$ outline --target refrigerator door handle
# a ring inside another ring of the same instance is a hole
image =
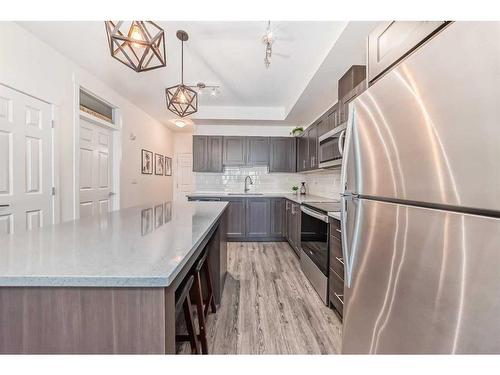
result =
[[[345,273],[344,278],[345,286],[349,288],[351,287],[354,263],[361,221],[362,209],[359,207],[361,203],[358,195],[342,195],[341,218],[342,255],[343,255]],[[351,220],[354,220],[354,224],[352,237],[348,238],[347,228],[348,208],[348,200],[352,201],[355,206],[354,212],[351,213]],[[351,241],[351,245],[349,247],[349,240]]]
[[[347,199],[351,198],[343,194],[341,196],[342,205],[341,203],[341,235],[342,249],[342,253],[344,260],[344,278],[346,287],[350,287],[349,279],[348,275],[350,274],[349,269],[349,260],[347,234]]]
[[[343,130],[340,135],[339,137],[338,144],[338,149],[341,157],[342,156],[344,155],[344,149],[346,130]]]
[[[343,138],[342,150],[341,154],[342,156],[341,179],[341,188],[343,192],[348,191],[347,176],[347,171],[349,152],[351,145],[351,140],[354,123],[354,107],[351,102],[349,105],[347,125],[345,130],[344,136],[339,138]],[[340,149],[340,139],[339,140],[339,151]]]

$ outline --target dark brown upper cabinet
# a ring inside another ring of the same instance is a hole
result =
[[[231,136],[224,136],[223,164],[226,166],[243,166],[247,164],[247,143],[245,137]]]
[[[320,120],[307,128],[307,135],[309,146],[308,145],[309,157],[308,155],[309,163],[309,170],[318,169],[318,127],[322,122],[321,118]]]
[[[371,84],[402,59],[427,40],[444,26],[447,23],[443,21],[388,21],[380,24],[368,37],[368,80]]]
[[[193,172],[222,172],[223,168],[222,160],[223,140],[223,136],[193,136]]]
[[[338,117],[339,119],[339,125],[347,121],[348,117],[349,103],[366,90],[367,86],[367,81],[362,81],[356,86],[345,96],[340,100]]]
[[[326,112],[324,123],[324,127],[326,131],[318,135],[320,136],[333,129],[338,125],[339,125],[339,106],[337,102],[330,110]]]
[[[207,136],[199,136],[195,135],[193,138],[193,172],[207,172]]]
[[[246,164],[252,166],[265,165],[269,165],[269,137],[247,137],[246,140],[247,160]]]
[[[296,138],[290,137],[270,137],[270,151],[269,172],[296,172]]]
[[[339,81],[338,94],[339,101],[338,104],[338,125],[342,124],[348,120],[348,107],[350,102],[363,92],[366,88],[366,67],[361,65],[354,65],[343,75]]]
[[[307,128],[302,135],[297,139],[297,171],[305,171],[309,169],[309,144]]]
[[[208,167],[208,172],[223,172],[223,136],[209,136],[207,143],[208,163],[207,161]]]
[[[347,71],[338,81],[338,96],[339,100],[347,96],[355,87],[366,79],[366,66],[362,65],[352,65]]]
[[[317,132],[318,137],[322,136],[324,134],[330,130],[329,127],[327,115],[327,113],[326,113],[318,120],[317,129],[318,127]]]

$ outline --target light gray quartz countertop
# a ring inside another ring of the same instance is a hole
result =
[[[107,215],[82,219],[44,227],[39,230],[0,237],[0,286],[111,287],[168,287],[226,209],[228,202],[197,202],[175,203],[165,202],[115,211]]]
[[[266,198],[285,198],[299,204],[307,202],[326,202],[331,201],[335,198],[330,198],[314,195],[307,194],[305,195],[296,194],[281,192],[250,193],[246,193],[237,194],[239,193],[217,192],[195,192],[187,195],[188,198],[212,198],[232,198],[230,197],[239,198],[245,197],[250,198],[257,198],[261,197]]]

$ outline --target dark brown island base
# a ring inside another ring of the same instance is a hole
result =
[[[219,305],[227,271],[226,222],[226,202],[194,202],[170,206],[170,214],[152,222],[150,228],[148,222],[155,206],[132,208],[114,212],[104,217],[83,219],[0,240],[0,354],[174,354],[176,328],[175,291],[190,272],[203,252],[207,249],[215,300]]]

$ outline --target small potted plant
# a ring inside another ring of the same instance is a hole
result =
[[[301,126],[297,126],[291,130],[290,135],[295,136],[293,137],[297,137],[303,134],[304,128]]]
[[[292,186],[292,190],[295,195],[299,194],[298,193],[299,187],[297,186]]]

